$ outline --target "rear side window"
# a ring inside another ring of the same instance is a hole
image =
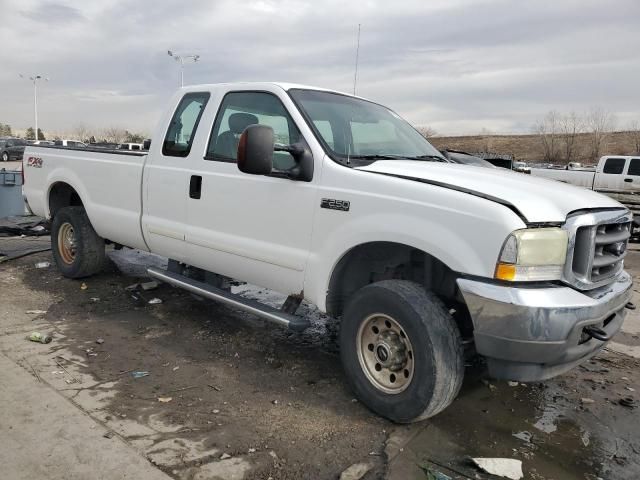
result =
[[[185,157],[189,154],[196,131],[201,117],[210,95],[208,92],[187,93],[180,102],[172,118],[163,144],[162,153],[167,156]]]
[[[640,176],[640,158],[631,158],[628,170],[628,175],[636,176]]]
[[[621,174],[623,171],[625,163],[625,158],[608,158],[605,163],[603,170],[603,173],[608,174]]]

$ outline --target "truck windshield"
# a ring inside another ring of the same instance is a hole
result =
[[[378,160],[404,159],[447,162],[440,152],[409,124],[394,112],[378,104],[346,95],[314,90],[292,89],[289,93],[329,155],[335,160],[348,166],[363,166]]]

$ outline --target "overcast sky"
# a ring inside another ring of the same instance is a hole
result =
[[[39,99],[39,126],[45,131],[70,131],[80,123],[96,128],[117,126],[150,134],[166,100],[179,85],[179,66],[166,54],[167,50],[201,55],[201,62],[185,66],[185,84],[276,80],[321,86],[351,92],[353,85],[357,23],[362,25],[357,93],[389,106],[416,125],[430,125],[442,134],[471,134],[487,129],[497,132],[529,132],[534,121],[551,109],[581,112],[598,105],[614,113],[621,128],[640,117],[640,0],[574,0],[532,1],[469,0],[365,1],[194,0],[78,1],[0,0],[0,121],[22,129],[33,124],[33,86],[18,74],[47,74],[51,81],[41,85]]]

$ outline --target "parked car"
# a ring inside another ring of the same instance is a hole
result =
[[[447,149],[441,151],[444,157],[453,163],[465,164],[470,165],[488,168],[499,168],[484,159],[465,152]]]
[[[18,138],[2,138],[0,141],[0,159],[4,162],[12,160],[22,160],[24,151],[27,144],[25,140]]]
[[[454,400],[463,382],[465,346],[473,344],[494,377],[520,381],[541,381],[566,371],[598,353],[621,327],[632,292],[632,278],[623,268],[632,214],[618,202],[595,192],[501,169],[461,168],[446,161],[428,141],[395,113],[376,103],[337,92],[287,84],[242,83],[185,87],[173,96],[155,131],[149,152],[105,151],[26,147],[24,192],[33,213],[52,220],[52,255],[60,272],[71,279],[99,273],[105,262],[105,242],[150,251],[170,259],[168,269],[148,268],[148,275],[196,294],[252,313],[275,325],[301,330],[310,326],[308,319],[294,315],[303,298],[340,321],[340,353],[346,378],[358,398],[372,410],[396,422],[410,422],[438,414]],[[289,295],[280,310],[232,293],[228,286],[230,276]]]
[[[515,171],[522,173],[529,174],[531,173],[531,168],[524,162],[514,161],[512,165],[512,169]]]
[[[71,140],[63,139],[61,140],[54,140],[54,145],[57,146],[69,147],[82,148],[86,148],[87,144],[83,142],[76,140]]]
[[[55,145],[54,141],[46,140],[29,140],[27,143],[30,145],[34,145],[51,146]]]

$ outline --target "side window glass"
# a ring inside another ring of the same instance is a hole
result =
[[[608,174],[621,174],[623,171],[625,163],[625,158],[608,158],[605,163],[603,170],[603,173]]]
[[[262,92],[231,92],[224,97],[213,126],[205,159],[226,162],[236,162],[238,143],[241,134],[248,126],[258,124],[273,127],[275,143],[286,144],[297,143],[300,139],[300,133],[281,101],[273,94]],[[278,170],[288,170],[295,166],[295,162],[288,152],[274,152],[274,168]]]
[[[628,170],[628,175],[636,176],[640,176],[640,158],[631,158]]]
[[[185,157],[189,154],[198,124],[208,100],[210,96],[208,92],[189,93],[184,96],[180,102],[172,118],[163,143],[162,153],[167,156],[172,156]]]
[[[325,142],[329,145],[331,149],[335,149],[335,144],[333,136],[333,131],[332,131],[330,122],[327,120],[314,120],[313,122],[317,130],[323,138]]]

